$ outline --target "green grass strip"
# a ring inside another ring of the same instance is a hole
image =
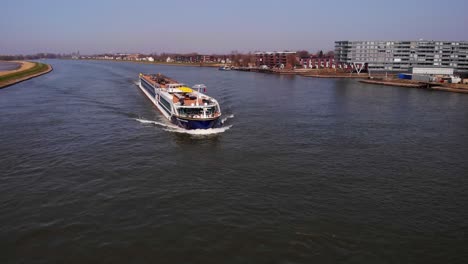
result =
[[[27,70],[22,71],[9,74],[8,75],[0,76],[0,83],[3,82],[7,82],[11,80],[19,79],[25,77],[46,71],[48,69],[48,65],[47,64],[39,63],[35,63],[35,66]]]

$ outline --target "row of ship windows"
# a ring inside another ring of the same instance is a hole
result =
[[[168,102],[162,97],[160,97],[160,99],[159,103],[165,111],[169,114],[171,114],[170,108],[171,110],[171,104]]]
[[[356,45],[360,46],[379,45],[385,45],[389,46],[394,45],[401,45],[410,46],[408,45],[415,46],[425,46],[446,45],[455,45],[455,46],[467,44],[467,42],[419,42],[421,41],[413,42],[391,42],[379,41],[375,42],[369,41],[371,42],[367,42],[363,41],[365,42],[336,42],[336,45],[340,46],[341,45],[352,46],[356,46]]]
[[[403,60],[397,61],[391,60],[387,60],[367,59],[362,59],[356,58],[358,59],[354,59],[354,61],[374,62],[382,62],[399,64],[400,63],[419,63],[423,62],[433,63],[431,62],[440,63],[446,63],[444,64],[451,63],[457,63],[461,64],[468,63],[468,61],[464,60],[453,61],[441,60],[424,59],[418,60]]]
[[[435,53],[429,54],[421,54],[423,53],[415,54],[395,53],[350,53],[348,54],[338,55],[338,57],[419,57],[417,56],[422,57],[426,56],[431,57],[431,56],[438,57],[448,57],[463,56],[467,56],[463,54],[433,54]]]
[[[361,48],[357,48],[341,49],[336,49],[336,53],[345,52],[377,52],[375,51],[384,52],[397,52],[395,51],[404,52],[456,52],[460,52],[467,51],[468,47],[464,47],[438,48],[433,48],[429,49],[421,48],[401,48],[381,47],[363,48],[365,47]]]
[[[338,54],[354,53],[361,54],[367,54],[386,53],[396,53],[417,54],[421,54],[419,53],[426,54],[437,54],[442,53],[446,54],[461,53],[468,53],[468,48],[465,50],[376,50],[350,50],[345,52],[343,51],[339,51],[335,53]]]
[[[143,87],[154,97],[155,95],[154,88],[148,84],[147,85],[146,81],[142,80],[141,82]]]
[[[164,98],[160,97],[160,99],[159,103],[165,111],[169,114],[171,114],[170,110],[168,110],[172,108],[171,107],[170,103],[165,100]],[[148,84],[144,81],[141,81],[142,85],[145,89],[146,90],[154,97],[155,95],[154,88]]]

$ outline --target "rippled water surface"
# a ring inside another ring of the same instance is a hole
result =
[[[467,186],[468,168],[468,95],[362,84],[354,80],[329,80],[231,71],[225,72],[210,68],[162,66],[111,62],[50,60],[55,70],[46,75],[0,90],[0,263],[387,263],[462,263],[467,261],[468,201]],[[209,94],[218,99],[226,119],[223,130],[215,133],[182,133],[170,127],[135,84],[139,72],[165,74],[187,84],[206,83]]]

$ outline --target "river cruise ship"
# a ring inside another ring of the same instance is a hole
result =
[[[176,81],[161,74],[139,74],[140,81],[138,85],[143,92],[163,115],[174,124],[185,129],[207,129],[219,127],[220,123],[221,112],[219,104],[215,99],[205,94],[206,90],[206,86],[202,84],[195,85],[191,88],[182,83]]]

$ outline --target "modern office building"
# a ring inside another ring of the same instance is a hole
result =
[[[445,67],[454,68],[456,72],[468,72],[468,41],[431,41],[421,40],[417,41],[335,41],[335,60],[339,63],[365,63],[370,71],[399,71],[401,72],[408,71],[413,67]]]

